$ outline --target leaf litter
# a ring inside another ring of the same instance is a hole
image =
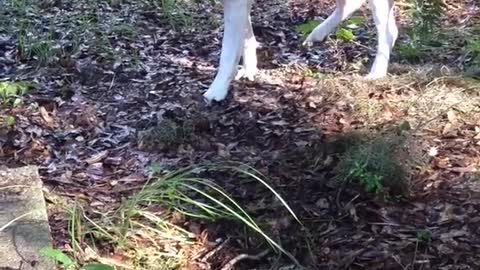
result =
[[[322,1],[258,1],[254,9],[254,30],[262,46],[259,50],[260,74],[255,82],[238,81],[234,83],[227,102],[206,108],[200,97],[213,78],[218,59],[221,36],[221,6],[217,3],[195,3],[197,10],[206,10],[193,18],[203,23],[192,29],[174,31],[165,18],[146,1],[41,1],[39,5],[13,6],[5,1],[0,4],[11,7],[0,12],[0,79],[4,81],[32,81],[38,86],[18,107],[1,106],[0,120],[15,116],[14,124],[0,123],[0,161],[5,165],[37,164],[48,190],[47,199],[50,203],[50,223],[56,247],[71,251],[65,216],[53,205],[78,201],[99,212],[115,210],[121,200],[141,188],[150,175],[149,166],[156,163],[170,170],[207,161],[241,161],[260,170],[287,199],[306,227],[301,228],[288,218],[288,213],[278,210],[278,204],[253,184],[238,185],[239,179],[223,174],[210,175],[239,198],[253,214],[267,224],[276,238],[304,264],[316,269],[477,269],[479,265],[480,234],[478,230],[480,205],[479,188],[480,120],[478,84],[457,76],[467,61],[457,47],[447,47],[428,58],[428,63],[416,66],[406,63],[400,58],[393,58],[391,78],[371,83],[358,81],[355,74],[364,71],[366,60],[373,54],[364,47],[374,48],[371,19],[367,24],[372,32],[360,27],[354,30],[358,42],[339,42],[333,37],[309,51],[302,49],[294,26],[319,16],[325,18],[333,6]],[[408,197],[391,202],[379,200],[352,187],[340,188],[335,180],[335,167],[348,144],[344,144],[342,137],[356,131],[366,132],[370,138],[403,131],[400,122],[413,127],[411,149],[423,163],[413,166],[410,175],[411,193]],[[219,269],[241,253],[261,254],[261,241],[226,222],[204,223],[177,217],[177,222],[195,235],[196,245],[181,247],[165,242],[163,249],[188,257],[187,269]],[[479,17],[479,3],[464,1],[447,1],[451,8],[444,25],[472,27]],[[261,256],[258,260],[239,262],[239,269],[266,268],[273,264],[287,269],[289,260],[274,261],[274,256]],[[141,133],[156,126],[163,133],[169,129],[182,139],[163,148],[154,130],[153,142]],[[123,260],[126,255],[106,243],[99,244],[100,252],[114,260]],[[203,257],[217,245],[215,239],[235,238],[209,257]],[[166,118],[172,126],[163,126]]]

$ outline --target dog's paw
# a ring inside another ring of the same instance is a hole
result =
[[[365,76],[364,79],[367,80],[375,80],[380,79],[386,77],[386,72],[371,72]]]
[[[258,72],[258,68],[255,66],[251,67],[241,66],[236,75],[235,80],[240,80],[238,79],[244,78],[248,79],[250,81],[254,81],[255,77]]]
[[[204,98],[207,103],[209,104],[213,101],[215,101],[219,102],[225,99],[228,93],[228,87],[219,87],[211,86],[203,95]]]
[[[325,40],[328,34],[329,33],[325,31],[321,28],[315,28],[312,33],[309,34],[305,40],[302,45],[308,48],[314,46],[312,45],[316,42],[321,42]]]

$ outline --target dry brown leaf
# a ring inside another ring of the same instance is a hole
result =
[[[54,127],[54,121],[52,117],[49,114],[45,108],[46,107],[40,106],[39,109],[40,114],[42,118],[47,125],[47,126],[51,128]]]
[[[456,123],[457,121],[457,116],[455,112],[456,111],[450,110],[447,113],[447,117],[450,123]]]

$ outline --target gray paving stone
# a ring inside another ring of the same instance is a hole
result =
[[[30,166],[12,169],[8,169],[0,166],[0,270],[51,270],[55,268],[52,263],[39,255],[40,249],[51,245],[51,240],[45,203],[42,190],[42,183],[39,177],[37,168],[34,166]],[[2,230],[4,226],[16,218],[27,213],[27,215],[19,219]]]

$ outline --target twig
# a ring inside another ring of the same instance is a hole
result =
[[[21,188],[30,187],[32,186],[24,185],[12,185],[8,186],[0,187],[0,191],[6,189],[17,188]]]
[[[210,251],[205,254],[201,260],[203,262],[205,262],[215,254],[226,246],[226,245],[230,240],[230,238],[227,238],[227,239]]]
[[[28,212],[17,217],[7,223],[1,227],[0,228],[0,232],[1,232],[11,225],[12,224],[17,221],[23,218],[28,215],[32,214],[35,211],[31,211],[29,212]]]
[[[417,256],[418,249],[419,245],[419,241],[417,238],[415,249],[414,256],[412,260],[412,266],[411,264],[412,270],[416,269],[415,268],[415,264]]]
[[[353,174],[353,172],[350,172],[345,178],[344,176],[342,183],[337,192],[336,197],[336,202],[337,208],[340,210],[342,208],[340,204],[340,200],[341,194],[346,187],[351,181],[351,179],[350,179]]]
[[[421,129],[428,125],[430,123],[440,118],[446,113],[456,106],[457,105],[461,103],[462,102],[458,102],[454,104],[453,104],[442,111],[435,116],[430,119],[428,119],[422,123],[419,123],[415,129],[411,130],[409,133],[413,135]]]
[[[115,78],[116,76],[114,72],[112,78],[108,91],[109,89],[109,92],[112,88],[114,84]]]
[[[266,249],[268,250],[265,250],[256,255],[242,254],[239,255],[235,257],[225,264],[221,269],[222,270],[229,270],[233,269],[234,265],[238,263],[239,261],[247,259],[254,260],[260,260],[260,259],[268,254],[270,250]]]

